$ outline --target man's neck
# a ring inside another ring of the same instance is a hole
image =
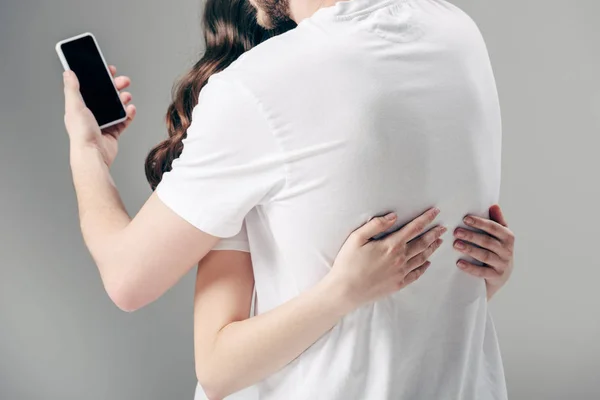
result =
[[[290,9],[291,17],[296,23],[300,23],[303,19],[308,18],[321,8],[332,6],[336,3],[340,1],[352,1],[350,0],[290,0]]]

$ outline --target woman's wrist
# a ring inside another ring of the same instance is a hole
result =
[[[322,293],[324,303],[331,307],[332,312],[341,318],[342,317],[352,311],[357,307],[352,300],[352,297],[348,287],[341,282],[335,276],[330,273],[328,273],[318,284],[315,288]]]

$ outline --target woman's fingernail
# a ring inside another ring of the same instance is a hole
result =
[[[459,249],[464,249],[465,247],[464,243],[460,242],[462,241],[458,241],[455,243],[455,247]]]
[[[390,213],[385,216],[385,218],[388,220],[394,220],[396,218],[396,214],[394,213]]]
[[[469,217],[465,217],[464,220],[465,224],[472,225],[474,222],[473,218]]]
[[[463,232],[462,230],[458,229],[456,232],[456,236],[460,238],[464,238],[465,236],[464,230]]]

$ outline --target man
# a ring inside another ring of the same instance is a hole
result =
[[[498,201],[500,185],[501,125],[497,91],[486,47],[477,26],[463,11],[443,0],[255,0],[261,23],[268,28],[292,18],[299,26],[250,50],[226,70],[213,76],[201,93],[182,154],[132,221],[125,211],[107,170],[116,155],[116,140],[127,123],[102,136],[77,96],[74,75],[66,73],[66,122],[71,140],[71,160],[84,237],[111,298],[122,309],[132,311],[152,302],[173,285],[222,238],[234,236],[246,220],[258,299],[256,313],[265,313],[317,283],[327,271],[348,233],[374,215],[395,210],[400,226],[433,204],[442,210],[437,222],[450,227],[470,227],[466,238],[440,248],[431,259],[432,266],[418,283],[344,317],[334,328],[284,368],[258,384],[260,399],[382,400],[387,399],[507,399],[501,356],[488,301],[510,276],[514,238],[497,208],[488,208]],[[127,109],[131,120],[136,112],[131,104]],[[456,267],[458,258],[466,260],[461,269]],[[462,220],[468,213],[474,224]]]

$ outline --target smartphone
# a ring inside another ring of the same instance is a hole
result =
[[[56,45],[56,51],[64,69],[74,71],[80,83],[80,92],[85,103],[95,117],[101,129],[120,123],[127,119],[125,107],[121,100],[113,78],[95,37],[92,33],[88,32],[60,41]]]

